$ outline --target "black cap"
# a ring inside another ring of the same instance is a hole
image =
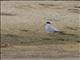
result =
[[[46,22],[48,24],[52,24],[50,22]]]

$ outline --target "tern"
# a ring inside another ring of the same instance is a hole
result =
[[[59,32],[59,30],[52,25],[51,22],[46,22],[46,24],[45,28],[47,32]]]

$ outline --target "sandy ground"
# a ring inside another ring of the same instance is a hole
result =
[[[80,58],[76,57],[69,57],[63,58],[65,57],[61,58],[53,58],[55,59],[47,58],[3,58],[0,60],[80,60]]]
[[[61,1],[57,2],[52,1],[54,2],[38,2],[32,1],[34,2],[29,2],[19,1],[21,2],[15,1],[3,1],[5,2],[1,2],[1,14],[2,12],[1,21],[1,26],[2,26],[1,28],[3,33],[7,33],[7,32],[12,34],[12,32],[17,33],[19,32],[14,32],[21,29],[29,30],[44,31],[44,26],[46,21],[52,21],[54,26],[59,29],[64,31],[68,31],[71,32],[71,30],[68,30],[70,29],[66,27],[71,27],[75,29],[75,28],[79,27],[79,14],[80,10],[79,12],[79,7],[78,7],[80,2],[75,1],[71,2],[67,2],[63,1],[65,2],[59,2]]]
[[[59,1],[58,2],[52,1],[54,2],[47,1],[45,2],[41,1],[35,2],[37,1],[2,1],[1,4],[1,37],[2,45],[3,47],[1,51],[2,57],[1,59],[4,60],[79,60],[78,56],[79,54],[80,44],[79,46],[80,38],[79,40],[80,32],[80,21],[79,17],[80,13],[80,2],[78,1],[63,1],[65,2]],[[46,33],[44,28],[46,20],[47,21],[52,21],[53,25],[60,30],[65,32],[67,33],[63,35],[59,34],[51,34],[49,35]],[[59,57],[62,56],[64,57]],[[56,56],[58,57],[55,57]],[[47,58],[48,57],[50,58]]]

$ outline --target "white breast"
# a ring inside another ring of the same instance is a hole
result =
[[[47,32],[51,32],[60,31],[54,27],[54,26],[50,24],[46,24],[45,28]]]

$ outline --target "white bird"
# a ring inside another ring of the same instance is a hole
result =
[[[46,22],[46,24],[45,28],[47,32],[58,32],[59,30],[54,27],[50,22]]]

